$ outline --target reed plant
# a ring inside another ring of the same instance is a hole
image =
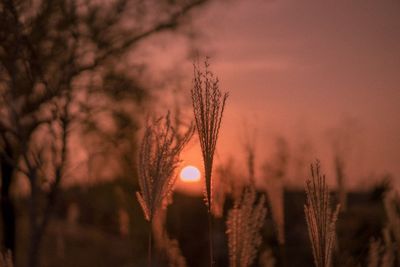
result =
[[[340,205],[337,205],[333,213],[331,209],[330,196],[328,185],[327,187],[325,175],[320,174],[320,164],[318,160],[314,165],[311,165],[311,179],[306,181],[306,189],[307,199],[304,208],[310,240],[311,242],[314,261],[316,267],[330,267],[332,260],[332,252],[335,244],[336,234],[336,223],[338,216]]]
[[[225,105],[228,94],[220,92],[218,79],[210,70],[210,65],[207,59],[204,64],[204,71],[196,63],[194,66],[194,75],[193,86],[191,90],[191,94],[196,127],[200,143],[203,158],[205,178],[205,198],[208,209],[211,213],[212,197],[212,173],[214,154],[215,151]]]
[[[143,211],[145,218],[150,224],[149,230],[148,255],[148,265],[151,266],[152,236],[152,226],[154,217],[161,208],[166,207],[166,202],[171,195],[176,178],[175,171],[179,162],[179,155],[194,133],[194,127],[190,126],[182,136],[171,124],[169,112],[165,117],[160,118],[150,125],[147,125],[140,148],[139,155],[138,173],[140,192],[135,193]]]
[[[380,239],[376,240],[374,239],[370,241],[369,253],[368,256],[367,267],[394,267],[395,257],[395,247],[390,234],[390,230],[387,228],[383,228],[383,244]]]
[[[191,91],[192,102],[196,126],[198,137],[200,142],[204,166],[205,186],[204,194],[205,196],[205,200],[208,210],[209,236],[209,244],[210,266],[213,266],[214,259],[213,258],[212,223],[212,184],[213,186],[212,175],[214,155],[222,119],[226,101],[228,97],[228,93],[222,93],[219,88],[219,80],[210,70],[210,65],[207,59],[205,61],[203,70],[198,64],[194,64],[194,74],[193,85]]]
[[[289,168],[289,149],[287,141],[282,137],[278,137],[276,140],[276,151],[272,159],[264,162],[262,169],[264,177],[262,185],[268,196],[269,203],[271,207],[272,218],[276,227],[276,234],[282,256],[282,258],[285,258],[284,243],[285,245],[285,206],[284,191],[285,181]]]
[[[0,267],[11,267],[15,266],[13,264],[12,255],[10,251],[4,253],[0,253]]]
[[[385,210],[388,222],[388,227],[393,236],[395,241],[397,245],[397,253],[400,258],[400,215],[399,211],[400,205],[400,201],[398,196],[394,190],[392,188],[392,190],[386,193],[383,200],[385,208]]]
[[[153,225],[153,232],[155,247],[162,253],[162,257],[166,259],[169,267],[187,267],[186,260],[182,253],[178,240],[170,237],[166,229],[167,209],[161,209],[157,214],[154,219]]]
[[[235,200],[234,207],[229,211],[226,224],[227,226],[227,230],[230,267],[247,267],[251,266],[255,259],[258,251],[258,249],[262,242],[262,237],[260,231],[264,224],[267,211],[265,204],[265,198],[263,194],[257,201],[257,194],[255,188],[251,186],[244,189],[242,196],[238,199]]]
[[[275,267],[276,265],[276,260],[274,256],[273,252],[271,248],[267,247],[261,253],[259,259],[259,265],[262,267]]]

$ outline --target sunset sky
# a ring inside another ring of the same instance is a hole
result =
[[[400,73],[400,2],[396,1],[337,1],[331,2],[309,1],[226,1],[209,7],[194,24],[200,26],[203,34],[200,38],[201,48],[205,54],[210,56],[213,69],[221,81],[221,88],[229,90],[230,95],[218,149],[220,157],[231,155],[241,158],[241,138],[244,134],[243,128],[256,130],[258,164],[262,164],[263,158],[270,158],[274,150],[275,137],[281,135],[287,138],[291,150],[295,150],[301,140],[310,140],[313,150],[305,157],[321,158],[329,176],[333,176],[332,162],[332,147],[329,142],[332,131],[350,132],[353,139],[348,165],[352,177],[350,182],[351,186],[370,183],[364,179],[374,174],[393,173],[398,180],[400,176]],[[162,48],[163,52],[174,57],[170,60],[166,55],[166,62],[177,62],[179,51],[173,43]],[[187,77],[191,76],[191,60],[182,58]],[[291,182],[304,181],[292,173]]]
[[[154,0],[36,1],[10,1],[0,4],[0,101],[1,216],[2,246],[12,253],[4,254],[19,267],[62,266],[189,266],[194,267],[235,265],[238,261],[257,266],[310,266],[323,260],[337,266],[362,266],[384,261],[390,253],[395,266],[400,260],[392,250],[399,229],[394,222],[400,218],[400,110],[400,0],[172,0],[162,1]],[[196,123],[199,127],[207,165],[205,171]],[[323,246],[325,255],[317,255],[314,248]],[[218,90],[215,86],[213,77],[218,77]],[[249,160],[249,150],[255,157]]]

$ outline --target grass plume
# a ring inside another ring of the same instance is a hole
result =
[[[213,252],[212,219],[212,183],[212,173],[214,154],[216,147],[219,132],[226,101],[228,94],[226,93],[222,93],[219,88],[219,81],[210,70],[208,60],[206,60],[204,64],[205,66],[203,71],[196,63],[194,66],[194,73],[193,86],[191,89],[191,93],[193,109],[197,131],[201,147],[203,159],[205,179],[205,200],[208,210],[209,240],[209,246],[210,266],[214,265]]]
[[[208,61],[206,59],[204,70],[202,70],[198,65],[194,65],[194,75],[193,86],[191,90],[191,95],[197,131],[200,142],[202,152],[204,167],[206,188],[205,191],[205,198],[208,209],[211,213],[212,197],[212,171],[214,154],[217,142],[218,136],[226,101],[228,94],[226,93],[222,93],[219,88],[219,81],[210,70]]]
[[[151,221],[155,213],[160,208],[164,205],[163,201],[166,200],[172,191],[175,181],[174,172],[179,162],[179,154],[190,139],[193,133],[193,127],[190,126],[186,133],[181,137],[171,125],[169,113],[163,118],[159,119],[152,125],[148,125],[144,134],[140,149],[138,170],[140,191],[136,193],[139,202],[144,212],[146,220]]]
[[[172,128],[169,112],[166,116],[157,120],[151,125],[147,125],[140,148],[138,170],[140,192],[135,193],[139,202],[143,210],[146,220],[152,225],[153,219],[156,213],[164,206],[166,206],[166,202],[172,191],[175,181],[176,176],[174,174],[176,168],[179,162],[179,155],[183,148],[193,135],[194,129],[192,126],[181,136],[173,126]],[[151,226],[149,232],[149,266],[151,266]]]
[[[235,200],[234,207],[229,211],[227,221],[227,230],[230,267],[248,267],[252,265],[256,257],[258,249],[262,242],[262,238],[260,232],[260,230],[264,223],[267,211],[265,207],[265,198],[263,194],[257,201],[256,191],[252,186],[244,189],[243,195],[238,199]]]
[[[306,182],[306,189],[307,199],[304,208],[307,225],[313,253],[314,261],[316,267],[330,267],[331,265],[332,251],[335,244],[335,240],[336,234],[335,229],[340,206],[337,204],[335,211],[332,213],[330,201],[329,189],[326,183],[325,175],[320,175],[320,164],[318,160],[314,165],[311,165],[311,173],[312,179]]]

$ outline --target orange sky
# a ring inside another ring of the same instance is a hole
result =
[[[371,177],[389,172],[395,175],[396,183],[400,186],[400,76],[398,72],[400,68],[400,1],[347,1],[343,0],[331,2],[311,1],[253,1],[221,1],[195,13],[196,19],[192,26],[187,26],[184,31],[196,31],[197,35],[190,41],[199,47],[202,55],[210,56],[212,69],[220,79],[221,89],[230,91],[216,153],[215,166],[233,156],[240,173],[245,171],[243,148],[243,135],[256,130],[256,176],[262,180],[260,168],[265,160],[270,160],[276,150],[275,141],[278,136],[283,136],[288,141],[291,163],[286,185],[302,186],[308,175],[308,169],[296,170],[293,161],[301,159],[309,164],[317,158],[321,159],[323,168],[331,184],[335,185],[334,176],[332,148],[330,136],[338,129],[343,133],[351,133],[351,153],[346,153],[348,184],[352,187],[365,187],[375,182]],[[132,60],[149,60],[154,71],[152,75],[173,89],[169,95],[162,90],[156,106],[163,113],[168,109],[173,109],[171,103],[176,100],[181,101],[185,106],[187,118],[192,116],[189,90],[191,85],[193,57],[188,56],[189,48],[187,39],[166,34],[153,39],[153,45],[147,42],[133,55]],[[183,163],[201,167],[202,161],[198,143],[194,140],[182,154]],[[178,181],[178,188],[201,192],[200,184],[183,185]],[[307,144],[311,147],[305,151],[301,144]],[[180,73],[180,79],[175,79],[176,73]]]
[[[270,158],[274,150],[274,138],[281,134],[287,139],[292,152],[298,150],[300,140],[311,140],[313,150],[306,156],[311,159],[320,158],[328,176],[333,176],[331,146],[329,142],[332,129],[342,128],[354,132],[351,152],[348,156],[349,180],[350,186],[366,185],[371,183],[367,176],[391,172],[400,180],[400,76],[398,72],[400,68],[400,1],[336,1],[326,2],[316,1],[223,1],[219,4],[210,6],[194,24],[201,27],[203,35],[197,40],[205,54],[211,56],[212,68],[221,80],[221,88],[229,90],[230,94],[218,148],[217,160],[232,155],[242,160],[240,137],[244,134],[243,128],[256,129],[258,165],[266,158]],[[182,87],[190,87],[192,63],[183,52],[184,41],[178,39],[157,48],[159,61],[158,67],[164,71],[179,69],[186,75]],[[306,175],[291,172],[288,179],[291,184],[301,185]],[[187,152],[185,157],[190,159],[195,152]]]

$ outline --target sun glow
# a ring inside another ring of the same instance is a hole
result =
[[[198,168],[194,166],[190,165],[188,165],[181,170],[180,175],[180,179],[184,182],[192,183],[194,182],[198,182],[200,179],[200,172]]]

